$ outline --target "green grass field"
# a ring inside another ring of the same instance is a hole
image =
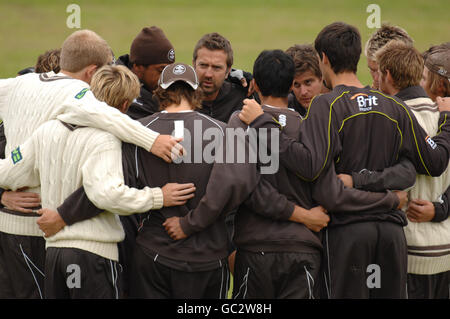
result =
[[[31,0],[19,0],[13,1],[0,0],[0,27],[1,33],[0,78],[15,76],[18,70],[34,65],[38,55],[49,49],[60,47],[64,39],[75,30],[67,28],[66,21],[70,14],[65,11],[70,2],[78,4],[81,9],[81,28],[93,29],[107,40],[117,56],[128,53],[131,42],[143,26],[157,25],[163,29],[176,49],[176,61],[190,63],[192,59],[192,51],[196,42],[203,34],[215,31],[220,33],[231,41],[235,54],[235,67],[251,71],[254,60],[262,49],[285,49],[296,43],[312,43],[319,31],[326,25],[335,21],[342,21],[358,26],[364,43],[375,30],[367,28],[366,21],[370,14],[365,11],[370,2],[378,4],[381,9],[381,21],[403,26],[415,40],[416,46],[421,52],[431,45],[450,40],[450,24],[448,17],[450,2],[446,0],[359,1],[355,0],[344,1],[256,0],[194,0],[190,1],[172,0],[145,1],[141,0],[118,1],[86,0],[71,1]],[[372,82],[366,66],[366,59],[362,55],[358,73],[364,83]]]

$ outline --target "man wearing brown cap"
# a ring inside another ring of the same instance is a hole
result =
[[[238,162],[234,155],[230,155],[230,147],[234,154],[238,155],[238,145],[246,141],[238,137],[237,142],[231,145],[226,135],[226,124],[196,111],[201,104],[202,93],[199,89],[199,80],[192,66],[180,63],[167,66],[162,72],[158,88],[155,92],[163,111],[140,120],[143,125],[160,132],[174,132],[178,136],[182,135],[187,149],[194,145],[194,149],[175,165],[167,165],[130,144],[123,144],[124,164],[136,167],[139,173],[125,177],[130,186],[136,183],[148,185],[165,180],[191,180],[196,186],[195,196],[184,205],[177,208],[156,210],[152,211],[140,226],[133,254],[130,276],[130,298],[210,298],[225,298],[228,290],[228,237],[225,225],[225,213],[236,207],[244,200],[257,184],[258,180],[256,164]],[[210,140],[197,139],[207,132],[212,133],[215,146],[214,154],[208,152]],[[202,197],[209,193],[210,202]]]
[[[157,88],[160,75],[164,68],[175,61],[175,52],[173,46],[159,27],[155,26],[143,28],[133,41],[130,48],[130,53],[120,56],[116,63],[127,66],[132,72],[136,74],[142,84],[139,97],[133,101],[128,110],[127,115],[136,120],[149,116],[159,111],[159,103],[153,95],[153,91]],[[127,259],[128,254],[134,245],[134,237],[135,239],[140,217],[131,215],[132,216],[121,216],[121,220],[126,234],[126,239],[120,248],[121,250],[122,259]]]
[[[421,84],[421,85],[426,91],[429,97],[434,101],[439,97],[450,97],[450,41],[430,48],[423,55],[425,63]]]
[[[124,65],[131,69],[138,77],[142,85],[140,95],[131,105],[127,114],[134,119],[138,119],[152,114],[159,111],[159,103],[154,99],[152,91],[157,88],[157,83],[160,75],[165,66],[175,61],[175,52],[173,46],[159,27],[154,26],[143,28],[133,41],[130,48],[130,53],[120,56],[116,63]]]

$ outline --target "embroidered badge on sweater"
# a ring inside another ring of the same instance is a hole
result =
[[[16,148],[16,149],[11,152],[11,156],[12,158],[13,164],[15,164],[22,160],[23,158],[19,147]]]
[[[80,99],[83,98],[86,93],[89,89],[87,88],[85,88],[81,90],[75,97],[76,99]]]

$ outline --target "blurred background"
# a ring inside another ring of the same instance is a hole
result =
[[[367,12],[367,7],[371,4],[377,4],[380,9],[380,21],[403,27],[415,41],[416,48],[422,52],[432,45],[450,41],[450,0],[398,0],[394,1],[320,0],[305,1],[297,0],[193,0],[189,1],[175,0],[130,0],[126,1],[112,0],[67,1],[49,0],[18,0],[12,1],[0,0],[0,78],[16,76],[17,71],[30,66],[34,66],[39,55],[49,49],[59,48],[66,37],[77,29],[68,28],[66,21],[73,12],[65,12],[70,4],[77,4],[80,8],[80,28],[93,30],[107,40],[117,57],[128,52],[134,38],[144,26],[156,25],[163,29],[166,35],[175,47],[176,61],[191,64],[193,48],[200,37],[206,33],[217,32],[229,39],[234,51],[234,67],[251,72],[254,60],[263,49],[286,49],[294,44],[312,43],[320,30],[329,23],[341,21],[354,25],[360,30],[363,46],[375,29],[368,26],[367,21],[373,12]],[[358,70],[358,75],[364,84],[371,84],[366,58],[362,54]]]

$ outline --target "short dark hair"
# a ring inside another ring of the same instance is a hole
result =
[[[295,65],[292,58],[281,50],[264,50],[259,55],[255,61],[253,69],[253,76],[263,96],[285,97],[289,94],[295,74]]]
[[[193,56],[193,61],[197,60],[198,49],[205,48],[212,51],[217,50],[221,50],[225,52],[227,56],[226,64],[229,70],[233,64],[233,52],[230,41],[218,33],[214,32],[215,33],[210,33],[203,36],[197,43],[194,49]]]
[[[322,54],[324,53],[328,58],[332,69],[336,74],[348,71],[356,73],[362,49],[361,44],[361,37],[357,28],[348,24],[341,22],[336,22],[324,27],[315,40],[315,48],[321,59],[323,58]]]

